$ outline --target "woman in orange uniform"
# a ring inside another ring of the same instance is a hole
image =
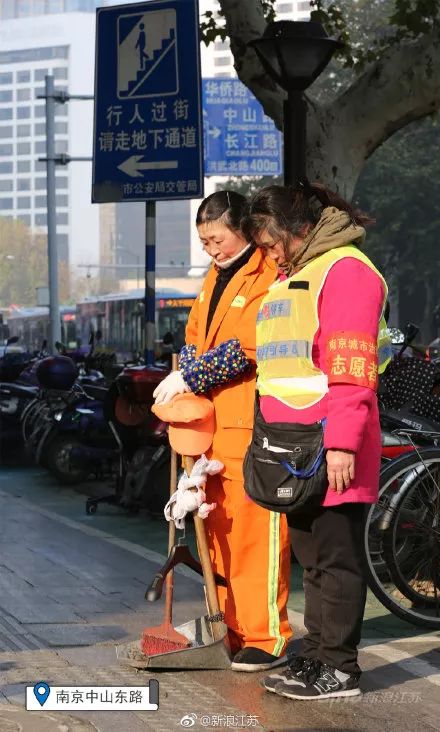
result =
[[[198,211],[196,223],[202,245],[213,261],[198,297],[191,311],[186,331],[186,344],[180,353],[179,370],[171,373],[155,390],[156,403],[165,403],[179,393],[188,391],[209,396],[215,405],[216,427],[212,447],[208,455],[220,460],[225,465],[220,475],[209,477],[206,490],[208,503],[217,502],[217,508],[209,514],[205,522],[214,570],[227,579],[227,588],[218,588],[220,604],[228,627],[233,656],[232,669],[239,671],[256,671],[270,668],[281,663],[291,631],[287,616],[290,552],[288,530],[285,516],[261,508],[247,498],[243,485],[242,462],[252,434],[256,371],[256,320],[261,300],[276,277],[275,266],[262,251],[246,241],[240,230],[240,221],[246,209],[246,199],[237,193],[222,191],[213,194],[203,201]]]

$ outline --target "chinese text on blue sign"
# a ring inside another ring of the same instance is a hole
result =
[[[97,11],[94,154],[92,199],[95,203],[128,200],[164,200],[201,197],[203,193],[203,156],[199,42],[198,0],[151,0],[137,5],[102,8]]]
[[[263,108],[247,87],[237,79],[223,79],[214,78],[203,80],[203,102],[205,153],[205,175],[230,175],[235,176],[280,175],[282,171],[282,137],[271,119],[265,115]]]

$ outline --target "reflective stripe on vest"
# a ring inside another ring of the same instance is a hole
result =
[[[314,364],[312,357],[313,342],[319,327],[318,311],[319,296],[328,274],[333,265],[344,257],[352,257],[369,266],[381,279],[384,290],[384,300],[378,338],[378,351],[379,373],[383,372],[391,357],[391,346],[383,314],[388,290],[385,280],[369,259],[352,244],[327,252],[314,260],[289,279],[273,284],[261,304],[257,320],[257,384],[260,394],[274,396],[293,408],[303,409],[319,402],[328,390],[328,376]]]

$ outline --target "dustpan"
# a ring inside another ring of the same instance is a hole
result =
[[[209,670],[220,670],[231,669],[231,657],[228,638],[228,627],[221,621],[216,623],[219,637],[214,639],[212,631],[212,626],[208,615],[189,621],[177,627],[176,630],[186,636],[191,644],[188,648],[150,656],[141,653],[139,640],[117,646],[117,658],[125,664],[133,666],[138,669],[155,669],[194,670],[200,669]]]
[[[229,669],[231,665],[231,656],[228,635],[228,630],[219,607],[215,576],[212,568],[206,536],[204,522],[195,511],[194,518],[194,523],[199,556],[205,583],[205,594],[208,611],[207,615],[187,622],[175,629],[184,636],[188,638],[190,645],[186,648],[150,655],[142,653],[140,641],[133,642],[119,645],[116,650],[118,659],[121,663],[140,669],[203,669],[218,670]],[[186,457],[184,461],[187,473],[190,474],[194,463],[193,459]]]

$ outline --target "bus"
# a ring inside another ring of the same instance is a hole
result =
[[[102,335],[100,346],[106,350],[114,352],[123,359],[144,352],[146,345],[144,319],[145,306],[143,290],[138,289],[123,293],[109,294],[86,299],[76,305],[76,325],[78,346],[87,344],[91,330],[100,331]],[[172,334],[174,350],[178,351],[184,343],[186,322],[191,308],[197,296],[196,294],[185,294],[173,289],[164,288],[156,290],[156,356],[160,356],[161,346],[165,334]]]
[[[8,310],[7,322],[8,330],[10,336],[18,336],[20,340],[20,345],[27,347],[31,352],[40,350],[44,340],[48,341],[49,337],[49,307],[43,307],[23,308],[15,307]],[[76,321],[76,306],[60,306],[61,336],[61,341],[69,348],[75,348],[77,344]]]

